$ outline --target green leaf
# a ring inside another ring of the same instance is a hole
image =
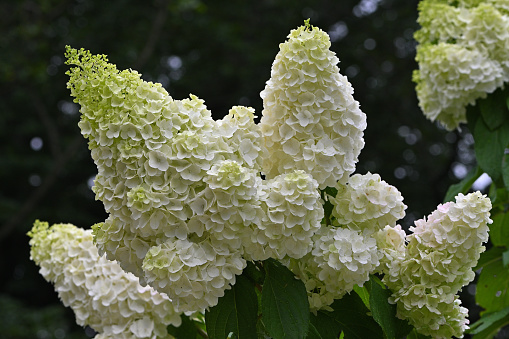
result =
[[[312,322],[310,322],[309,326],[308,335],[307,333],[306,339],[324,339],[315,326]],[[337,337],[337,336],[333,338],[336,339]]]
[[[503,266],[502,256],[497,260],[493,260],[488,264],[483,267],[476,288],[476,302],[488,312],[498,311],[509,305],[509,270]]]
[[[505,210],[504,204],[505,205],[506,205],[509,199],[508,193],[509,193],[506,188],[506,187],[497,188],[497,186],[493,182],[490,188],[489,197],[493,206],[493,207],[492,211],[497,209],[501,210]]]
[[[466,108],[467,123],[470,131],[473,131],[477,122],[481,116],[479,105],[468,105]]]
[[[495,246],[509,246],[509,213],[498,213],[492,217],[493,222],[490,226],[490,232],[489,230],[490,239],[491,243]]]
[[[504,122],[509,114],[509,110],[507,104],[508,91],[501,88],[494,92],[484,99],[480,99],[478,102],[482,118],[489,129],[493,131],[499,128]]]
[[[414,329],[407,335],[406,339],[431,339],[431,337],[421,334],[415,329]]]
[[[321,310],[316,312],[316,315],[312,314],[310,316],[310,324],[318,331],[321,338],[324,339],[337,339],[341,332],[341,326],[330,315],[331,312]]]
[[[370,296],[367,288],[365,287],[367,286],[359,287],[358,285],[354,285],[354,290],[359,296],[365,305],[369,310],[370,306]]]
[[[502,161],[505,149],[509,141],[509,120],[506,120],[498,129],[491,131],[486,124],[483,119],[478,119],[473,131],[473,134],[475,142],[474,146],[477,160],[480,167],[485,172],[492,178],[493,182],[497,182],[501,176],[502,172]]]
[[[334,209],[334,205],[329,201],[328,196],[336,197],[338,192],[337,188],[331,187],[326,187],[325,189],[321,191],[321,196],[324,201],[323,207],[324,211],[324,216],[323,223],[330,225],[331,223],[330,221],[333,209]]]
[[[209,338],[214,339],[225,339],[232,332],[239,338],[257,338],[256,324],[257,320],[258,304],[257,298],[253,284],[244,276],[242,275],[237,277],[235,285],[231,289],[226,291],[223,297],[219,298],[218,304],[205,312],[205,321]]]
[[[474,339],[480,339],[491,338],[498,333],[499,329],[504,326],[509,324],[509,306],[499,311],[485,314],[465,332],[470,334],[474,334]]]
[[[488,250],[488,251],[481,253],[480,258],[477,264],[472,270],[476,271],[498,260],[501,260],[502,253],[505,251],[505,247],[493,247]]]
[[[262,291],[261,305],[263,322],[268,333],[275,339],[286,338],[297,339],[306,337],[308,331],[310,314],[306,289],[302,281],[297,279],[293,273],[280,263],[272,259],[264,261],[265,274],[265,278]]]
[[[378,278],[371,276],[370,279],[370,299],[371,311],[373,318],[380,326],[384,332],[387,339],[396,338],[403,338],[414,328],[407,322],[396,317],[396,305],[388,303],[388,298],[392,295],[391,291],[383,287],[377,282]]]
[[[181,318],[182,322],[178,328],[170,324],[167,328],[167,332],[171,335],[177,339],[196,338],[198,332],[197,328],[195,324],[187,315],[181,314]]]
[[[502,253],[502,262],[504,267],[507,268],[508,268],[509,264],[509,250],[506,250],[506,251]]]
[[[503,160],[502,163],[502,177],[504,185],[508,190],[509,188],[509,154],[504,154]],[[504,153],[506,152],[505,150]]]
[[[460,193],[466,194],[468,192],[472,185],[483,173],[482,169],[478,166],[477,166],[471,170],[464,179],[457,183],[450,186],[444,198],[444,202],[454,201],[455,197]]]
[[[260,285],[262,285],[265,277],[265,273],[262,269],[261,271],[258,266],[254,263],[248,260],[246,268],[244,269],[243,274],[245,276],[249,279],[254,283]]]
[[[335,337],[322,335],[324,339],[335,338],[343,330],[345,339],[383,338],[383,331],[371,316],[368,315],[369,311],[359,296],[355,293],[346,294],[341,300],[335,300],[331,306],[333,310],[332,312],[326,311],[321,311],[317,312],[322,327],[328,327],[334,331]]]

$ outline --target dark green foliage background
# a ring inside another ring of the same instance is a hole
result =
[[[428,214],[442,201],[448,186],[457,180],[452,170],[460,161],[469,169],[474,165],[467,127],[461,132],[447,132],[425,119],[418,107],[410,72],[416,68],[413,33],[417,28],[417,1],[399,0],[366,1],[352,0],[319,0],[201,1],[197,0],[149,1],[46,0],[34,1],[0,1],[0,87],[2,95],[0,102],[0,250],[0,313],[9,308],[12,317],[0,316],[0,337],[41,338],[86,337],[85,331],[75,326],[72,312],[61,305],[52,286],[44,281],[30,259],[27,232],[36,218],[50,223],[67,222],[86,228],[106,218],[101,202],[96,201],[87,183],[97,172],[78,127],[79,115],[67,89],[63,55],[65,44],[106,55],[119,69],[132,68],[142,73],[145,80],[162,82],[173,98],[182,99],[193,93],[203,99],[216,118],[223,117],[231,106],[240,104],[254,107],[260,117],[262,104],[259,93],[270,76],[270,68],[278,49],[290,31],[310,18],[312,24],[332,33],[335,28],[347,27],[348,32],[331,43],[341,62],[339,67],[355,87],[355,97],[368,117],[368,128],[365,133],[366,144],[358,165],[357,173],[376,172],[401,191],[408,206],[407,217],[402,223],[406,228],[415,219]],[[169,68],[168,57],[180,57],[181,67]],[[44,141],[41,150],[31,148],[33,137]]]

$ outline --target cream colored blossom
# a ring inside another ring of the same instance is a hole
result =
[[[338,180],[343,184],[354,170],[360,152],[364,145],[363,132],[366,127],[366,117],[353,97],[353,88],[345,76],[341,75],[336,64],[340,61],[330,49],[330,41],[328,35],[318,28],[306,25],[291,31],[286,42],[280,44],[280,50],[272,66],[271,77],[261,94],[264,106],[260,127],[269,155],[263,159],[263,170],[269,179],[296,169],[310,173],[322,188],[335,185]]]
[[[192,312],[199,310],[204,310],[211,305],[216,305],[219,297],[223,297],[225,289],[230,289],[235,282],[235,276],[241,274],[246,265],[246,261],[242,257],[239,251],[232,250],[226,243],[210,240],[206,238],[195,238],[197,239],[183,240],[173,239],[156,246],[150,248],[145,257],[142,266],[148,283],[161,293],[166,293],[173,301],[175,306],[179,311]]]
[[[486,97],[509,80],[509,14],[507,2],[498,0],[488,1],[452,1],[422,0],[419,5],[419,20],[421,28],[414,36],[418,42],[416,58],[419,64],[419,70],[415,71],[413,76],[421,109],[430,120],[438,120],[450,131],[466,121],[466,106],[475,104],[477,99]]]
[[[491,208],[490,199],[478,192],[466,195],[460,194],[456,197],[456,202],[449,202],[439,206],[427,219],[422,219],[415,222],[416,226],[409,228],[413,233],[407,237],[408,245],[404,256],[398,255],[389,265],[383,280],[393,292],[392,298],[397,304],[398,316],[408,320],[420,333],[438,338],[462,337],[468,323],[466,318],[467,310],[461,307],[457,294],[460,289],[474,279],[475,275],[472,270],[485,248],[482,244],[488,240],[488,225],[491,221],[489,212]]]
[[[172,302],[165,294],[161,294],[149,287],[142,287],[134,275],[124,272],[117,263],[99,255],[93,243],[91,231],[78,228],[70,224],[56,224],[49,228],[47,223],[37,221],[30,233],[31,257],[41,268],[39,272],[48,281],[53,283],[56,291],[64,305],[72,308],[76,316],[76,322],[82,326],[89,326],[99,333],[96,338],[170,338],[166,329],[169,324],[179,326],[181,322],[180,315],[176,312]]]
[[[313,249],[311,253],[299,260],[290,260],[289,268],[303,281],[306,287],[311,310],[327,309],[332,302],[353,290],[355,285],[362,286],[379,265],[380,254],[378,253],[375,239],[361,232],[341,227],[323,227],[315,235]]]
[[[323,208],[317,188],[318,184],[310,175],[300,170],[280,175],[266,182],[263,186],[260,195],[261,207],[263,211],[263,220],[249,233],[244,233],[244,242],[246,257],[255,260],[264,260],[270,257],[282,259],[286,256],[293,258],[300,258],[310,252],[313,244],[312,237],[320,228],[320,223],[324,215]]]
[[[407,206],[403,203],[403,198],[400,192],[393,186],[388,184],[377,174],[368,173],[364,175],[356,174],[350,177],[346,185],[339,185],[336,197],[329,197],[330,202],[334,205],[332,214],[340,225],[344,225],[354,229],[358,229],[365,230],[369,233],[373,233],[383,228],[387,225],[395,226],[397,220],[402,219],[405,215],[405,210]]]

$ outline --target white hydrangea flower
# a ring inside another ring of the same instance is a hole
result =
[[[271,77],[261,94],[264,106],[260,126],[269,155],[263,159],[263,170],[269,179],[296,169],[303,170],[312,175],[322,189],[328,186],[334,186],[338,180],[343,184],[354,171],[359,154],[364,145],[363,132],[366,127],[366,117],[353,97],[353,89],[347,78],[339,73],[339,69],[336,65],[339,61],[334,52],[330,51],[330,41],[328,35],[323,31],[308,24],[290,32],[287,42],[280,44],[280,50],[272,66]]]
[[[198,238],[189,240],[182,240],[174,239],[150,248],[145,257],[142,266],[148,283],[161,293],[165,293],[172,299],[177,310],[185,312],[194,312],[198,310],[204,311],[207,307],[217,304],[218,298],[223,296],[226,289],[230,289],[235,283],[235,276],[241,274],[246,265],[246,261],[242,257],[240,252],[231,248],[224,242],[217,242],[210,238]]]
[[[398,316],[408,320],[420,333],[437,338],[463,337],[463,333],[468,327],[467,310],[460,306],[460,302],[456,295],[460,289],[474,279],[475,275],[472,270],[485,248],[482,243],[488,241],[488,228],[491,205],[490,199],[478,192],[466,195],[460,194],[456,197],[456,202],[449,202],[439,206],[428,218],[415,221],[416,227],[411,227],[412,234],[407,237],[408,245],[404,256],[398,256],[389,266],[383,280],[393,292],[392,298],[397,304]]]
[[[308,292],[308,297],[311,311],[327,308],[333,301],[352,291],[355,285],[362,286],[379,265],[380,255],[377,250],[377,243],[375,239],[361,232],[342,227],[323,227],[315,234],[313,252],[302,259],[290,261],[289,267],[304,283]]]
[[[406,234],[400,225],[392,226],[388,225],[372,235],[376,239],[380,257],[380,265],[376,272],[387,274],[389,274],[389,268],[395,264],[395,262],[403,260],[406,254]]]
[[[245,256],[252,260],[263,260],[271,257],[282,260],[286,255],[292,258],[301,258],[312,250],[312,237],[320,228],[320,223],[324,215],[318,190],[318,183],[308,174],[300,170],[291,173],[280,175],[268,181],[263,185],[260,199],[264,218],[251,232],[244,235]]]
[[[365,230],[369,233],[373,233],[383,228],[387,225],[395,226],[397,220],[402,219],[405,215],[405,210],[407,206],[403,203],[403,198],[400,192],[393,186],[388,184],[377,174],[368,173],[364,175],[356,174],[350,177],[346,185],[339,185],[336,197],[329,197],[330,202],[334,205],[332,214],[340,225],[344,225],[354,229],[360,229]]]
[[[166,329],[168,325],[180,326],[181,321],[180,314],[176,312],[172,302],[167,295],[159,293],[149,287],[142,287],[134,275],[124,272],[116,262],[107,260],[104,256],[100,257],[93,243],[91,231],[78,228],[70,224],[56,224],[49,228],[47,223],[37,221],[30,233],[31,259],[41,267],[40,272],[46,280],[53,283],[58,294],[64,305],[72,308],[76,316],[76,322],[82,326],[89,326],[99,333],[95,338],[171,338]]]
[[[474,104],[477,99],[486,97],[509,80],[509,13],[505,1],[468,1],[446,2],[434,0],[422,0],[419,5],[419,22],[422,28],[416,32],[415,37],[418,42],[416,58],[420,67],[414,74],[419,104],[425,115],[431,120],[438,120],[450,131],[466,121],[466,106]]]
[[[216,239],[227,241],[232,248],[236,248],[242,251],[242,238],[251,233],[251,229],[262,223],[263,215],[260,199],[261,179],[256,170],[244,167],[235,160],[223,160],[213,165],[204,180],[209,185],[189,204],[196,214],[188,223],[189,230],[200,236],[205,232],[211,233]]]
[[[262,145],[260,126],[254,123],[254,109],[249,107],[239,106],[234,106],[224,118],[218,121],[218,130],[227,142],[228,159],[236,161],[246,167],[259,170],[262,168],[262,158],[266,156],[266,150]]]

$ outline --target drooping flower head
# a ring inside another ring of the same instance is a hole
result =
[[[364,145],[363,132],[366,127],[366,117],[353,97],[353,89],[347,78],[339,73],[338,59],[330,49],[330,40],[328,34],[316,27],[310,26],[307,21],[305,25],[291,31],[286,42],[280,44],[280,50],[272,66],[271,77],[261,95],[264,107],[260,125],[269,155],[263,159],[263,171],[270,179],[298,168],[312,175],[322,189],[328,186],[334,186],[337,182],[346,183],[349,175],[354,172],[358,156]]]
[[[117,262],[107,260],[104,256],[99,256],[97,249],[93,244],[91,231],[82,229],[70,224],[58,224],[48,227],[48,223],[36,221],[30,233],[31,257],[40,268],[41,275],[48,281],[53,283],[56,291],[65,306],[72,308],[76,316],[76,322],[82,326],[89,326],[99,333],[98,337],[107,338],[170,338],[167,332],[167,326],[171,324],[177,326],[181,324],[181,319],[168,296],[159,293],[149,287],[142,287],[137,277],[122,270]]]
[[[424,0],[419,3],[419,22],[422,28],[414,34],[418,44],[416,57],[420,68],[414,72],[413,79],[417,84],[416,88],[420,106],[426,116],[432,121],[438,120],[449,130],[457,128],[461,123],[466,122],[466,106],[475,104],[476,100],[493,92],[509,80],[509,10],[505,1],[458,1]]]
[[[397,254],[389,265],[383,280],[393,292],[392,299],[397,302],[398,316],[408,320],[420,333],[438,338],[462,337],[468,323],[468,310],[460,306],[461,302],[456,295],[460,289],[474,279],[475,275],[472,270],[485,248],[482,244],[488,240],[488,228],[491,205],[490,199],[478,192],[465,195],[459,194],[454,202],[449,202],[439,206],[427,219],[422,219],[415,222],[416,226],[410,229],[413,233],[407,237],[408,245],[404,253]]]

